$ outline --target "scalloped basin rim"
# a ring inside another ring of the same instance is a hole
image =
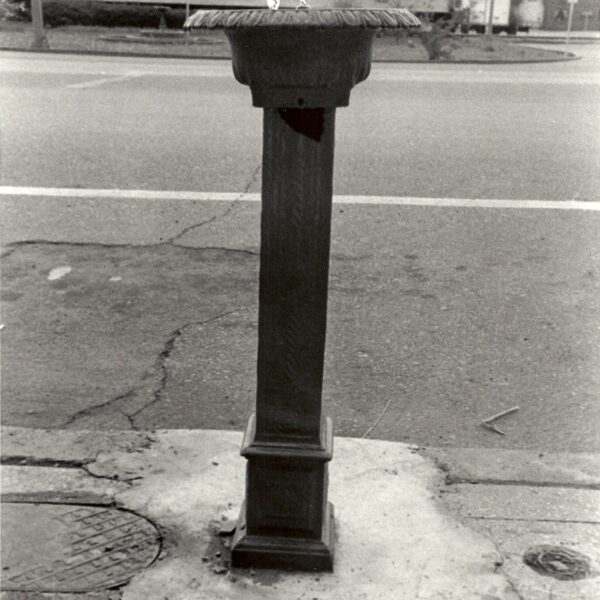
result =
[[[415,28],[421,26],[421,22],[408,9],[368,9],[364,8],[354,9],[294,9],[288,8],[273,10],[266,8],[258,9],[225,9],[199,10],[188,18],[184,25],[184,29],[207,28],[205,29],[270,28],[301,29],[324,28],[338,29],[343,28],[375,29],[384,28]]]

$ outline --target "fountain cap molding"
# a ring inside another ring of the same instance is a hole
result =
[[[273,10],[266,9],[199,10],[188,18],[184,25],[185,29],[204,28],[208,29],[253,28],[276,28],[280,27],[293,28],[366,28],[370,29],[391,28],[415,28],[421,25],[419,19],[406,9],[285,9]]]

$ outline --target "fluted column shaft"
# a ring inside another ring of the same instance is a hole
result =
[[[264,113],[264,128],[259,316],[258,373],[256,417],[256,441],[301,441],[318,445],[320,441],[321,419],[321,400],[326,324],[331,215],[335,109],[287,109],[265,108]]]

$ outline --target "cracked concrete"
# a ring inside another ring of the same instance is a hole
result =
[[[3,418],[14,425],[75,427],[84,428],[92,422],[102,428],[122,429],[136,426],[135,419],[147,406],[159,401],[167,376],[164,365],[177,338],[185,326],[207,324],[256,302],[257,258],[249,254],[162,245],[145,247],[56,244],[19,244],[3,264],[4,329],[3,334]],[[48,273],[57,265],[71,265],[71,273],[56,281],[48,281]]]
[[[42,480],[52,475],[53,469],[58,469],[55,473],[68,475],[66,480],[71,481],[73,477],[80,479],[82,474],[99,479],[128,484],[139,477],[135,474],[128,474],[124,471],[108,473],[100,467],[103,457],[111,452],[138,453],[150,448],[157,438],[146,432],[102,432],[86,431],[84,435],[76,431],[54,430],[36,430],[35,433],[27,429],[3,426],[0,462],[4,468],[9,467],[7,487],[3,488],[3,496],[16,493],[11,489],[11,472],[15,476],[19,471],[10,467],[20,467],[30,469],[30,473],[43,474]]]
[[[111,451],[138,452],[145,448],[149,448],[156,440],[152,433],[144,432],[122,432],[114,431],[110,432],[86,431],[84,435],[76,431],[47,430],[40,429],[33,432],[28,429],[3,425],[2,429],[1,448],[2,459],[21,457],[29,464],[34,464],[38,461],[87,464],[95,461],[100,453]]]

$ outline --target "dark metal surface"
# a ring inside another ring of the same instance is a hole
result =
[[[233,566],[329,571],[333,568],[334,548],[333,508],[327,501],[328,466],[333,450],[332,422],[322,416],[321,406],[326,323],[331,210],[335,109],[286,109],[264,108],[264,126],[259,327],[256,416],[250,420],[242,452],[248,461],[246,499],[232,551]]]
[[[80,592],[111,588],[124,583],[155,560],[160,550],[160,535],[149,521],[131,512],[114,508],[78,505],[11,503],[2,503],[2,590],[28,592]]]
[[[234,76],[240,83],[251,86],[253,106],[276,108],[327,108],[348,106],[351,89],[368,77],[371,66],[371,49],[376,30],[362,27],[329,29],[325,28],[271,28],[267,30],[259,28],[234,28],[224,29],[230,43]]]
[[[591,571],[591,565],[588,557],[578,552],[567,547],[548,545],[541,545],[530,548],[526,553],[523,558],[524,563],[540,574],[553,577],[560,580],[574,580],[583,579],[589,576]]]

